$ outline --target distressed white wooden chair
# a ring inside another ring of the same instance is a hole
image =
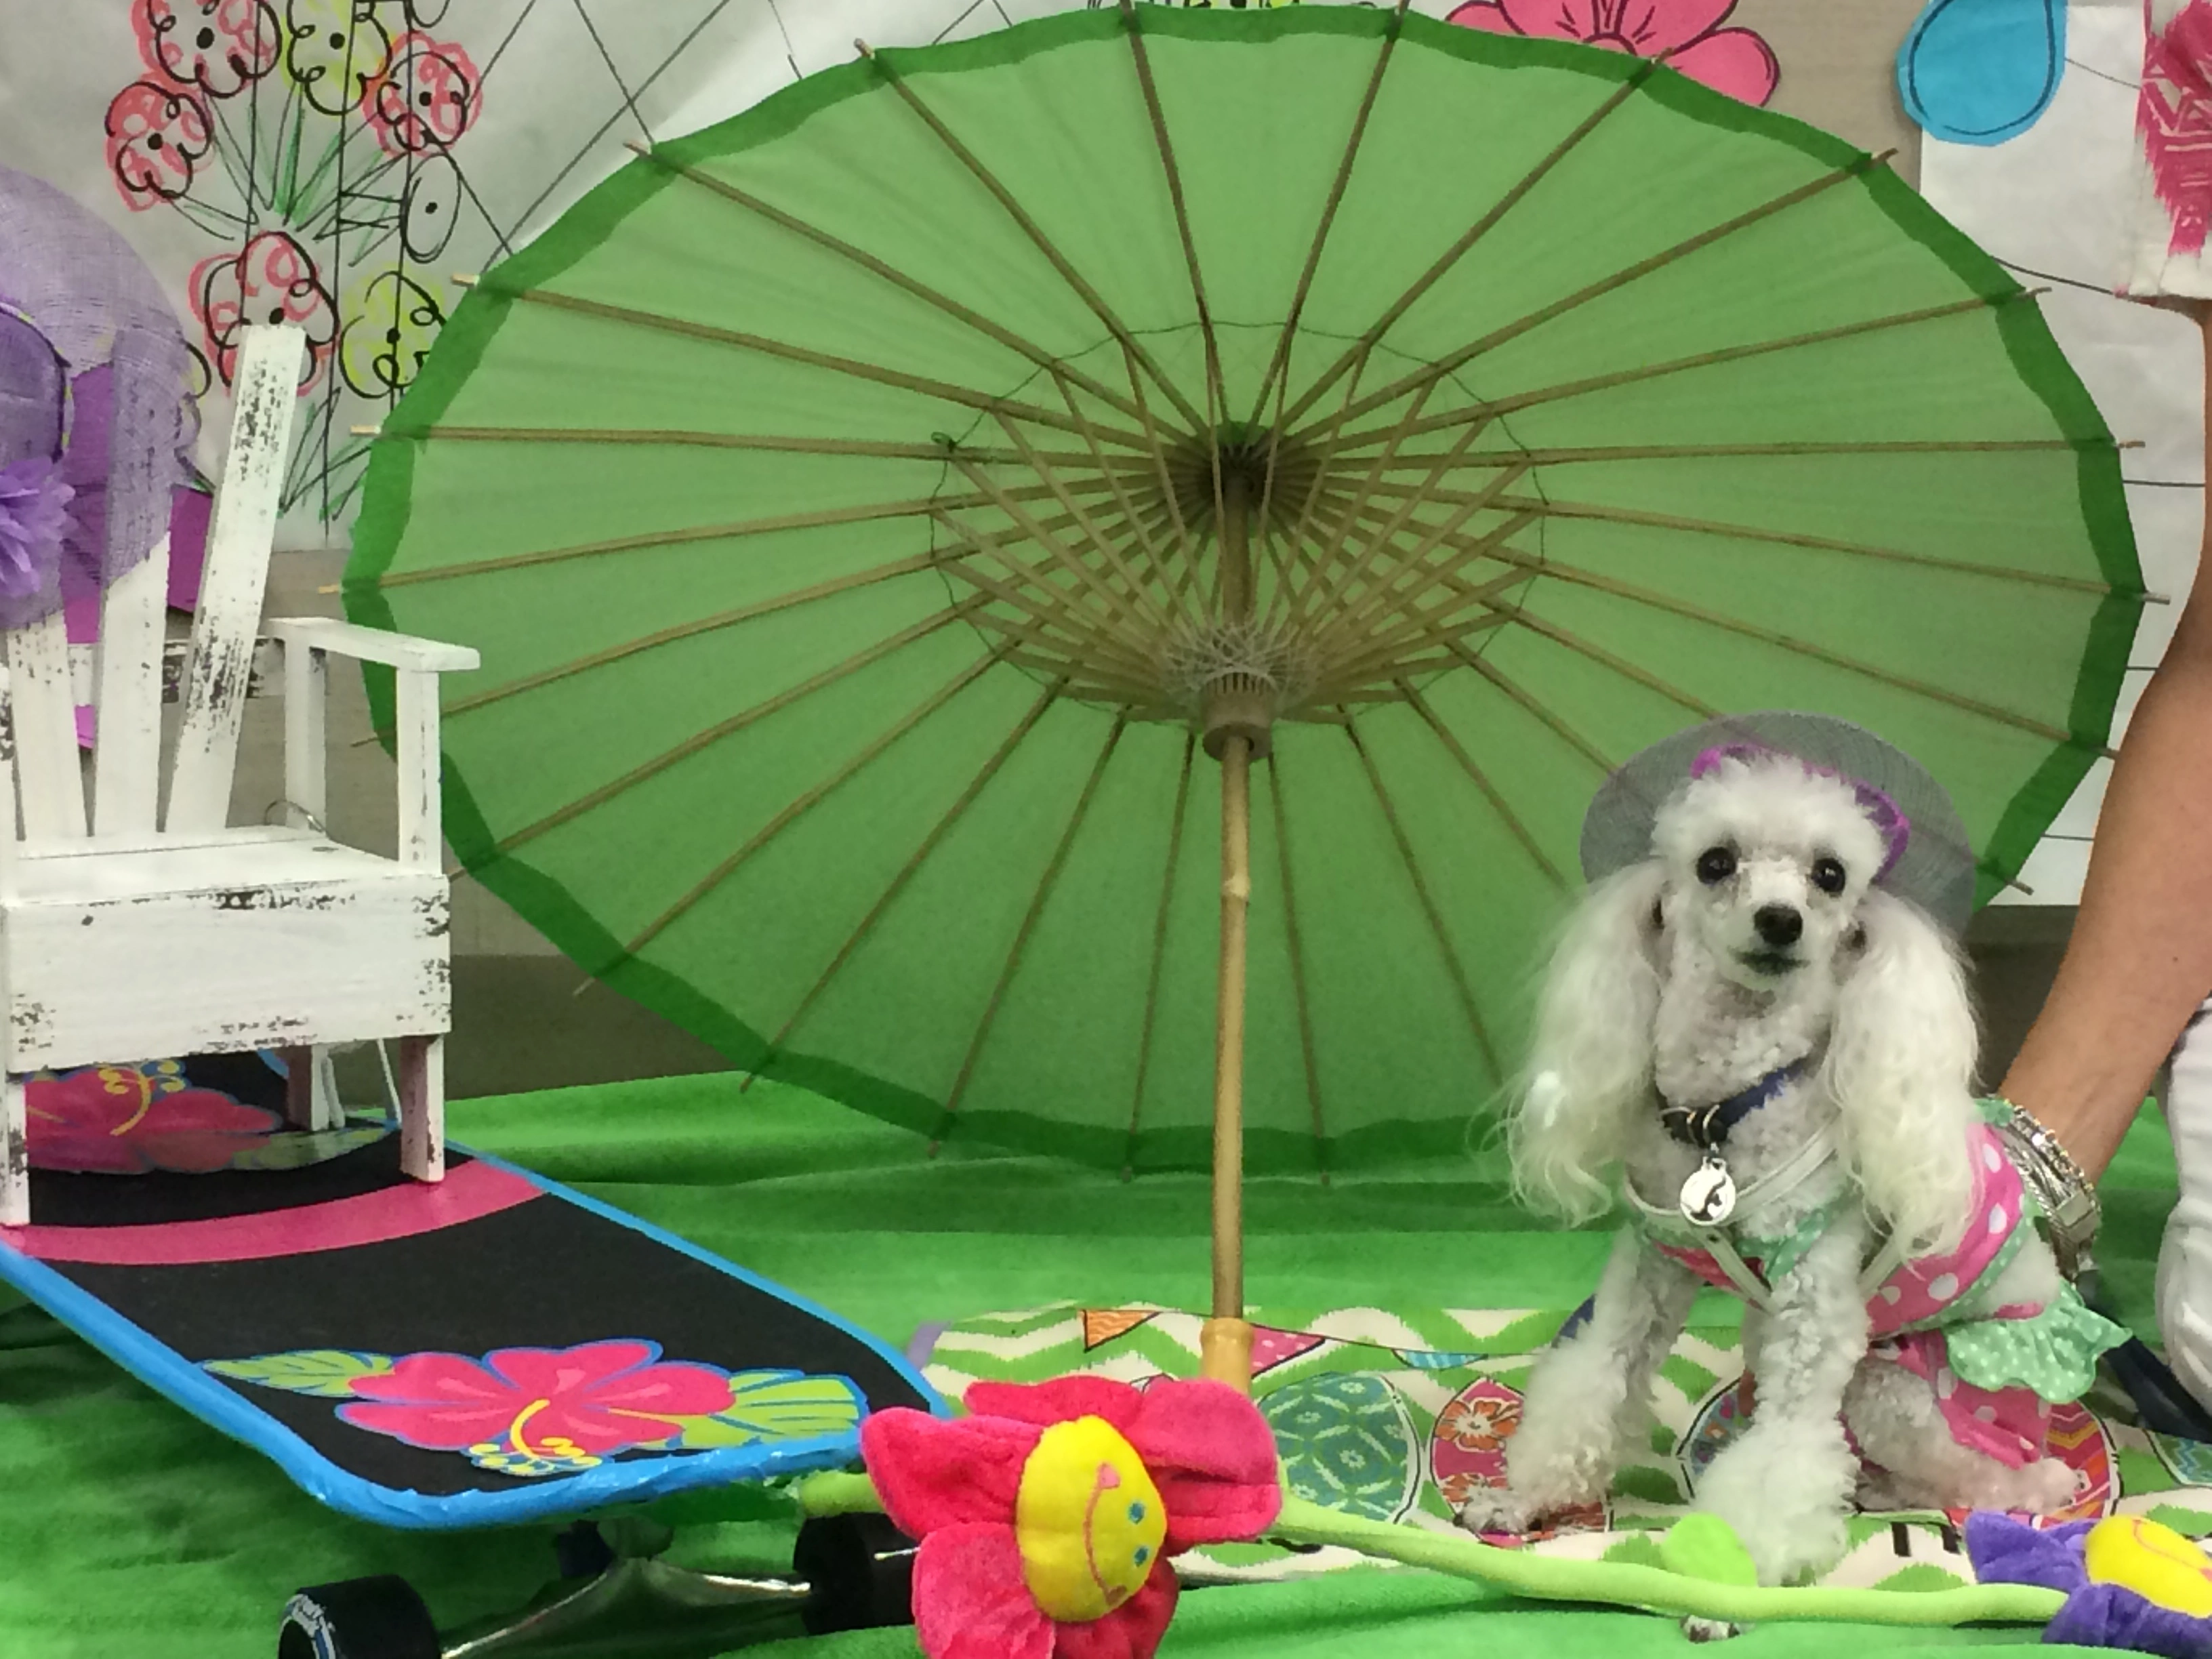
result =
[[[178,672],[166,672],[167,541],[106,592],[99,646],[72,660],[61,615],[7,633],[0,734],[13,733],[12,769],[0,748],[0,956],[4,1081],[0,1121],[0,1225],[27,1224],[31,1217],[25,1083],[40,1071],[271,1047],[289,1054],[288,1115],[306,1127],[337,1122],[325,1050],[332,1042],[398,1038],[402,1167],[423,1182],[442,1177],[443,1036],[450,1025],[448,885],[441,860],[437,674],[477,665],[475,651],[316,618],[279,620],[257,639],[305,344],[297,328],[250,329],[240,349],[231,442],[216,505],[198,609]],[[325,659],[334,653],[393,668],[397,680],[398,836],[396,859],[342,846],[324,832]],[[285,823],[230,827],[228,821],[244,699],[280,688],[286,702]],[[159,806],[164,684],[182,709],[164,811]],[[73,705],[88,700],[98,712],[88,813]]]

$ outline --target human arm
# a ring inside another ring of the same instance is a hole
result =
[[[2094,1179],[2110,1162],[2167,1054],[2192,1013],[2212,989],[2212,580],[2199,580],[2184,607],[2172,639],[2129,726],[2103,804],[2075,925],[2051,994],[2001,1085],[2001,1092],[2043,1123]],[[2187,304],[2204,337],[2208,393],[2212,393],[2212,304]],[[2208,474],[2212,474],[2212,421],[2208,421]],[[2212,554],[2212,514],[2208,514],[2206,548]]]

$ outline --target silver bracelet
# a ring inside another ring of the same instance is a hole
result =
[[[1996,1126],[2044,1212],[2043,1228],[2063,1275],[2074,1280],[2090,1267],[2089,1249],[2101,1222],[2101,1206],[2093,1182],[2047,1128],[2017,1104],[1997,1096],[1997,1102],[2007,1109],[2009,1121]]]

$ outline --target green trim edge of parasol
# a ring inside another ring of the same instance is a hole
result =
[[[2110,592],[2100,605],[2069,708],[2073,741],[2057,746],[2006,806],[1985,849],[1976,902],[1986,902],[2018,869],[2099,757],[2119,693],[2143,591],[2115,445],[2094,403],[2033,305],[2009,304],[1992,313],[2014,367],[2077,448],[2082,510]],[[342,596],[349,619],[390,631],[397,622],[378,581],[391,567],[408,526],[416,434],[437,422],[495,337],[514,303],[500,290],[538,286],[556,277],[678,175],[637,159],[592,188],[538,240],[500,264],[454,308],[415,382],[389,416],[371,457]],[[1408,13],[1401,21],[1407,36],[1469,63],[1566,70],[1614,84],[1640,79],[1643,94],[1708,126],[1767,136],[1832,167],[1856,167],[1860,185],[1899,229],[1934,252],[1977,295],[1993,301],[2023,293],[2022,285],[1901,180],[1844,140],[1792,118],[1747,106],[1649,61],[1570,42],[1498,36]],[[443,778],[447,838],[468,869],[586,971],[690,1031],[742,1066],[764,1058],[766,1041],[678,974],[630,957],[557,879],[495,849],[496,840],[464,781],[448,766]],[[1196,1127],[1126,1133],[1046,1122],[1009,1113],[963,1114],[963,1138],[1112,1167],[1204,1169],[1210,1164],[1210,1132]],[[1292,1131],[1247,1130],[1247,1163],[1255,1174],[1379,1166],[1419,1156],[1464,1156],[1468,1122],[1451,1119],[1425,1125],[1387,1122],[1331,1138],[1324,1147]],[[787,135],[818,111],[879,86],[879,70],[860,60],[811,75],[727,120],[657,147],[675,162],[695,166]],[[1066,12],[959,42],[882,53],[900,74],[951,73],[1000,65],[1122,30],[1118,10]],[[1370,8],[1284,8],[1253,12],[1143,6],[1143,31],[1190,39],[1271,40],[1311,33],[1382,38],[1392,15]],[[943,1123],[941,1102],[826,1058],[780,1054],[763,1072],[926,1134]],[[373,724],[388,750],[394,727],[392,672],[364,667]]]

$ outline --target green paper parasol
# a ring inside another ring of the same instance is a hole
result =
[[[1237,1312],[1237,1166],[1313,1171],[1452,1149],[1516,1059],[1521,984],[1572,887],[1581,813],[1607,772],[1647,743],[1717,712],[1788,706],[1851,719],[1909,750],[1953,792],[1993,892],[2100,755],[2141,595],[2113,441],[2020,286],[1868,155],[1634,58],[1352,7],[1246,12],[1084,9],[958,44],[866,57],[632,162],[477,287],[382,431],[345,591],[356,619],[477,647],[484,667],[444,704],[447,823],[465,863],[592,973],[756,1067],[917,1128],[1143,1169],[1205,1167],[1218,1137],[1216,1314]]]

